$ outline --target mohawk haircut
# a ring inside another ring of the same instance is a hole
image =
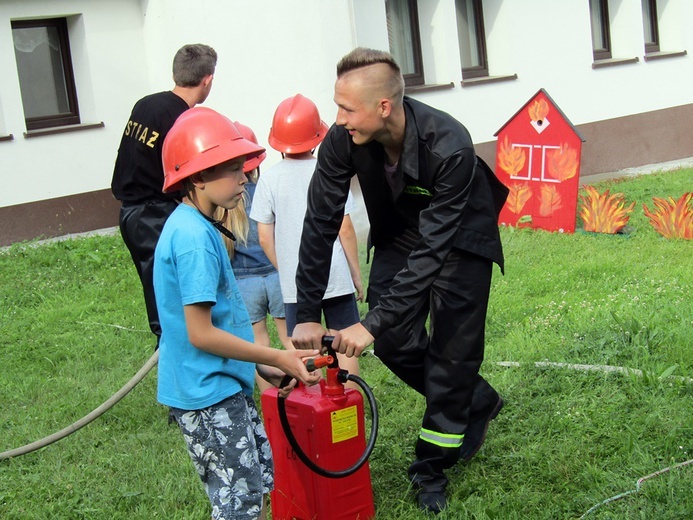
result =
[[[337,65],[337,78],[341,77],[345,74],[351,71],[378,64],[384,64],[388,66],[391,73],[388,82],[388,89],[392,99],[401,104],[405,86],[403,76],[400,68],[392,55],[388,52],[362,47],[357,47],[342,58]]]
[[[341,59],[337,65],[337,77],[341,77],[344,74],[352,70],[380,63],[387,64],[396,74],[401,74],[400,68],[390,53],[383,51],[362,47],[357,47]]]

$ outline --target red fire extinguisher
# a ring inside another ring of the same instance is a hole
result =
[[[328,355],[310,361],[309,370],[326,366],[326,378],[310,388],[299,384],[286,399],[279,398],[277,388],[267,389],[261,397],[265,426],[272,449],[275,468],[275,487],[271,494],[272,520],[371,520],[375,514],[369,467],[367,461],[374,447],[377,435],[378,419],[376,401],[368,385],[359,377],[340,369],[332,345],[332,337],[326,335],[322,340]],[[357,390],[343,387],[346,381],[353,381],[362,389],[368,400],[372,416],[369,440],[366,444],[363,395]],[[291,380],[287,376],[280,386],[285,386]]]

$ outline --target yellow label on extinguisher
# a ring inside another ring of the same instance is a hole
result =
[[[356,437],[358,434],[357,406],[351,406],[340,410],[336,410],[331,413],[332,442],[333,444],[347,440]]]

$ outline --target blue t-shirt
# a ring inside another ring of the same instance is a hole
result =
[[[240,391],[252,396],[254,386],[255,364],[221,357],[196,348],[189,342],[183,306],[206,302],[211,303],[212,323],[216,327],[248,341],[253,341],[252,325],[232,271],[227,251],[217,230],[193,207],[181,203],[167,220],[156,247],[154,266],[154,287],[162,332],[159,349],[158,380],[158,401],[162,404],[187,410],[197,410],[213,405]]]
[[[257,222],[249,218],[249,226],[247,239],[245,245],[236,242],[234,256],[231,262],[236,278],[244,278],[256,276],[265,276],[277,271],[265,254],[259,242]],[[249,216],[252,206],[252,200],[255,192],[256,184],[248,181],[245,186],[248,196],[246,200],[246,212]]]

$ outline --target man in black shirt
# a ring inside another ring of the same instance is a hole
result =
[[[172,90],[149,95],[136,102],[125,128],[118,151],[111,186],[113,194],[122,204],[119,219],[121,234],[133,260],[142,283],[150,328],[157,338],[157,348],[161,332],[153,288],[153,270],[154,250],[165,221],[178,204],[178,193],[163,194],[162,144],[166,135],[176,120],[185,110],[205,101],[210,92],[217,61],[217,53],[211,47],[201,44],[188,44],[178,50],[173,61],[173,78],[175,85]]]

